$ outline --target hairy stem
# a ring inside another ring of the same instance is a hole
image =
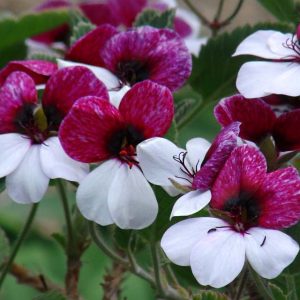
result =
[[[24,226],[20,234],[15,243],[15,245],[9,258],[1,274],[0,279],[0,289],[6,277],[6,276],[9,272],[16,256],[19,250],[29,231],[35,216],[38,207],[38,203],[34,203],[36,204],[33,204]]]

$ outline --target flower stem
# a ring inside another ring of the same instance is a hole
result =
[[[164,287],[162,283],[162,280],[160,270],[160,264],[159,255],[157,249],[156,243],[155,242],[151,242],[153,243],[150,243],[150,246],[152,258],[154,270],[155,280],[159,295],[162,296],[164,296]]]
[[[219,3],[217,11],[215,16],[214,19],[215,22],[219,20],[223,9],[224,1],[225,0],[219,0]]]
[[[38,207],[38,203],[34,203],[36,204],[33,204],[24,226],[19,236],[16,241],[15,245],[11,254],[1,274],[0,279],[0,289],[6,277],[6,276],[10,270],[12,264],[19,250],[21,245],[25,239],[29,231],[35,216]]]
[[[239,0],[239,1],[236,7],[230,16],[223,21],[222,21],[220,25],[222,26],[220,27],[223,27],[229,24],[236,16],[239,12],[244,2],[244,0]]]
[[[203,24],[209,27],[210,27],[210,21],[201,13],[197,10],[190,0],[183,0],[184,2],[194,13],[199,18]]]
[[[240,281],[237,292],[234,298],[234,300],[239,300],[241,298],[244,287],[248,277],[248,271],[246,268],[243,272],[243,273],[240,278]]]

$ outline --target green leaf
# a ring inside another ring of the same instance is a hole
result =
[[[27,48],[24,42],[18,42],[18,43],[11,45],[2,49],[1,46],[1,42],[0,45],[0,68],[4,67],[9,61],[14,60],[21,60],[26,58],[27,50]],[[1,20],[0,22],[1,24]]]
[[[296,6],[294,0],[259,0],[257,1],[280,21],[293,22],[297,23],[299,18],[296,10]]]
[[[276,284],[269,283],[269,287],[270,289],[274,299],[279,300],[287,300],[287,296],[283,293],[282,289],[275,285]]]
[[[134,24],[135,27],[143,26],[148,25],[157,28],[173,28],[175,14],[175,10],[173,9],[165,10],[164,12],[160,12],[156,10],[148,9],[146,9],[138,15]]]
[[[176,123],[180,126],[181,123],[190,115],[191,111],[191,109],[195,106],[196,102],[194,99],[190,98],[187,98],[175,104],[175,119]]]
[[[126,250],[128,247],[129,243],[131,239],[132,230],[123,230],[117,227],[115,227],[114,234],[114,239],[119,248],[122,249]]]
[[[3,178],[0,178],[0,193],[4,191],[6,187],[5,184],[5,177],[1,177]]]
[[[50,236],[52,236],[53,239],[54,237],[54,239],[63,249],[64,251],[66,248],[66,240],[65,236],[61,235],[63,234],[58,233],[54,233]]]
[[[10,253],[10,249],[9,242],[3,229],[0,228],[0,268],[2,264],[5,263],[6,260]]]
[[[199,294],[193,297],[193,300],[229,300],[229,298],[224,294],[219,293],[212,291],[203,291],[205,292],[201,292],[201,294]]]
[[[55,10],[49,10],[41,12],[35,12],[23,15],[18,18],[12,17],[7,17],[0,20],[0,51],[8,47],[21,42],[28,38],[43,32],[45,32],[58,26],[68,22],[69,18],[68,10],[64,9],[57,9]]]
[[[67,298],[57,291],[50,291],[48,292],[47,292],[33,298],[33,300],[67,300]]]
[[[230,33],[225,33],[220,35],[215,38],[210,39],[206,45],[202,47],[198,58],[193,57],[193,71],[189,82],[194,90],[200,93],[205,103],[217,100],[236,92],[235,82],[238,71],[241,65],[250,58],[246,56],[236,57],[232,58],[231,56],[239,44],[243,40],[252,33],[260,29],[270,29],[279,30],[285,32],[290,32],[292,28],[288,25],[282,24],[258,24],[254,26],[246,26],[236,29]],[[252,56],[250,60],[255,60]]]

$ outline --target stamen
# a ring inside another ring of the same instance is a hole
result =
[[[266,236],[265,236],[261,244],[260,245],[261,248],[265,243],[266,239]]]
[[[287,39],[285,43],[282,43],[282,46],[285,48],[290,49],[295,52],[296,55],[287,56],[284,60],[284,61],[299,62],[300,62],[300,46],[299,41],[294,39],[295,35],[293,35],[292,39]]]
[[[183,151],[179,153],[178,156],[176,155],[173,156],[173,159],[181,165],[180,169],[183,173],[189,177],[194,178],[195,175],[197,171],[197,165],[196,168],[196,172],[192,167],[192,170],[190,170],[187,164],[188,164],[186,161],[187,154],[188,153]],[[185,178],[179,177],[177,177],[187,180],[190,184],[191,182]],[[198,163],[197,164],[198,166]]]

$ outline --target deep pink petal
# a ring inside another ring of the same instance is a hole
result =
[[[102,161],[110,157],[111,154],[108,148],[111,136],[120,129],[124,128],[124,123],[118,110],[104,99],[96,97],[85,97],[78,100],[73,106],[69,113],[64,119],[59,130],[59,137],[64,149],[69,156],[76,160],[89,163]]]
[[[0,133],[5,133],[16,132],[20,127],[19,121],[20,122],[27,117],[27,114],[32,112],[32,108],[37,102],[37,95],[36,91],[35,84],[32,78],[25,73],[21,72],[12,72],[7,78],[0,90]]]
[[[157,29],[146,26],[137,29],[117,34],[108,41],[101,54],[106,67],[118,76],[122,80],[127,79],[124,70],[124,64],[132,65],[127,72],[134,73],[135,83],[144,80],[149,79],[167,87],[173,91],[181,87],[189,76],[191,71],[191,56],[183,41],[174,31],[167,29]],[[132,84],[130,80],[127,81]]]
[[[119,109],[125,121],[133,126],[143,133],[144,138],[148,138],[156,136],[163,136],[168,130],[171,125],[174,113],[173,97],[169,89],[148,80],[136,84],[127,92],[121,102]]]
[[[26,73],[32,77],[36,84],[40,84],[45,83],[52,74],[57,70],[57,66],[56,64],[49,61],[41,60],[24,60],[22,61],[12,61],[5,67],[0,71],[0,87],[4,82],[5,80],[9,75],[10,74],[15,71],[21,71],[25,73]]]
[[[109,101],[109,98],[107,90],[103,83],[87,68],[79,66],[69,67],[58,70],[49,80],[46,86],[43,97],[42,103],[49,122],[51,122],[58,126],[63,117],[68,113],[75,101],[82,97],[89,96],[94,96],[99,97],[105,101]]]
[[[174,30],[183,38],[188,37],[192,32],[192,28],[190,26],[186,21],[179,17],[175,17],[174,20]]]
[[[296,223],[300,220],[300,178],[297,170],[293,167],[289,167],[287,168],[278,170],[271,173],[267,174],[265,181],[256,197],[259,197],[260,207],[260,216],[258,220],[259,225],[267,228],[278,229],[288,227]]]
[[[224,99],[219,102],[219,103],[215,108],[214,113],[217,120],[222,126],[227,126],[233,122],[237,121],[241,122],[240,131],[240,136],[245,139],[252,141],[257,142],[261,141],[266,135],[271,134],[274,124],[276,120],[276,117],[270,106],[260,99],[247,99],[238,94]]]
[[[193,188],[197,189],[201,189],[205,190],[210,188],[233,150],[237,147],[240,123],[239,122],[235,122],[230,125],[224,128],[217,136],[214,140],[210,148],[207,153],[200,170],[196,174],[193,181]]]
[[[125,25],[127,27],[131,27],[138,14],[145,8],[147,4],[147,0],[125,0],[127,1],[121,0],[108,0],[108,4],[111,10],[114,14],[115,15],[115,19],[118,21],[118,25],[121,24]]]
[[[256,148],[245,145],[234,149],[216,179],[212,188],[212,199],[210,203],[212,208],[221,210],[225,208],[229,201],[233,201],[234,199],[238,199],[245,194],[250,195],[254,194],[264,180],[266,175],[267,167],[265,159],[262,153],[259,152]]]
[[[277,147],[280,151],[300,150],[300,109],[297,109],[290,112],[281,115],[277,120],[274,127],[273,134],[274,139]]]
[[[87,64],[98,66],[103,66],[103,59],[100,54],[100,52],[110,38],[114,36],[117,32],[116,28],[110,25],[102,25],[91,31],[74,43],[66,55],[66,59],[73,61],[81,62]]]

